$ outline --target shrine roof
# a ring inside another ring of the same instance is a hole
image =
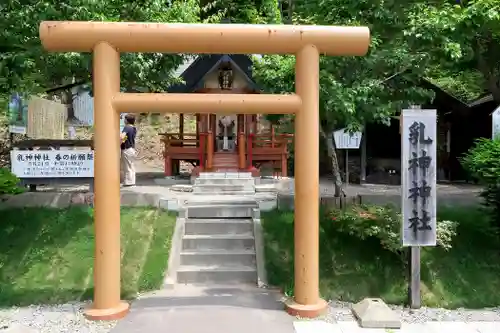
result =
[[[168,89],[168,92],[175,93],[188,93],[202,87],[204,77],[209,73],[215,70],[223,63],[230,63],[235,70],[241,72],[246,80],[250,88],[256,90],[260,90],[257,86],[252,77],[252,69],[253,63],[250,57],[246,55],[232,54],[216,54],[212,55],[201,55],[194,59],[182,73],[179,73],[179,77],[183,79],[184,83],[174,85]],[[185,66],[181,66],[182,69]]]

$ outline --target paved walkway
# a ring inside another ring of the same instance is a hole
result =
[[[172,290],[163,290],[141,297],[132,304],[131,313],[117,324],[111,333],[201,333],[293,333],[293,318],[286,313],[280,300],[282,296],[274,290],[262,289],[252,286],[190,286],[178,285]]]
[[[462,322],[437,322],[417,323],[413,324],[409,323],[403,323],[402,328],[398,330],[390,329],[370,329],[360,328],[356,322],[340,322],[333,324],[322,321],[294,321],[294,328],[296,333],[387,333],[472,333],[500,333],[500,322],[472,322],[468,323]]]

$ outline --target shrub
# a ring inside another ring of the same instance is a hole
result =
[[[483,199],[483,205],[487,210],[490,215],[491,221],[495,226],[500,227],[500,139],[493,140],[484,138],[477,139],[474,145],[464,156],[461,160],[463,167],[475,178],[484,186],[481,196]]]
[[[331,227],[333,232],[345,233],[363,240],[372,237],[378,238],[383,248],[400,256],[404,255],[401,238],[402,215],[397,210],[390,206],[361,205],[359,206],[354,206],[344,211],[334,210],[328,212],[325,217],[330,220]],[[447,250],[451,248],[453,239],[456,234],[457,223],[453,221],[437,221],[437,245]]]
[[[19,180],[12,172],[6,168],[0,168],[0,195],[3,194],[17,194],[22,192],[24,190],[18,186]]]

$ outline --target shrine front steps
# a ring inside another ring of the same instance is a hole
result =
[[[238,200],[231,202],[227,196],[225,202],[214,202],[210,204],[195,200],[190,202],[186,202],[186,215],[178,268],[176,272],[177,283],[188,284],[231,284],[252,283],[257,284],[258,280],[255,229],[255,221],[254,216],[258,206],[255,201],[243,200],[244,202]]]

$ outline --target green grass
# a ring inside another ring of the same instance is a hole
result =
[[[43,208],[5,209],[0,211],[0,306],[25,305],[37,303],[59,303],[93,298],[93,271],[94,241],[92,213],[89,209],[75,207],[61,210]],[[159,210],[147,208],[123,208],[121,214],[121,241],[122,251],[121,274],[122,294],[124,298],[131,298],[141,291],[151,290],[160,287],[167,264],[172,235],[175,223],[175,217]]]
[[[500,242],[490,227],[485,215],[478,208],[472,207],[438,208],[438,220],[451,220],[459,222],[458,233],[453,242],[453,248],[448,251],[438,248],[426,248],[422,250],[422,270],[421,274],[423,303],[428,306],[451,308],[480,308],[500,305]],[[355,302],[367,297],[380,297],[391,304],[405,304],[407,299],[408,269],[397,255],[382,248],[378,239],[370,239],[363,241],[350,235],[334,233],[326,235],[324,231],[332,228],[320,228],[320,292],[325,299],[335,299]],[[274,211],[262,214],[265,242],[266,264],[269,283],[280,287],[290,295],[293,291],[293,212]],[[334,223],[330,220],[324,219],[320,223]]]

